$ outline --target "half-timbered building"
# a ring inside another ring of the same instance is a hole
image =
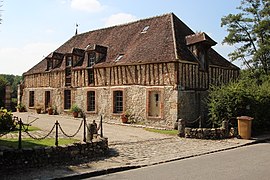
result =
[[[109,121],[120,121],[120,115],[124,112],[129,111],[135,119],[147,124],[159,126],[172,127],[175,121],[180,118],[192,121],[200,116],[205,118],[205,105],[203,101],[211,84],[218,85],[228,82],[237,78],[239,73],[239,68],[232,64],[215,51],[212,47],[217,43],[205,33],[195,33],[172,13],[146,19],[130,23],[87,32],[75,35],[32,68],[25,73],[21,91],[21,102],[26,105],[28,111],[33,111],[37,104],[42,105],[45,110],[50,104],[56,106],[59,113],[67,113],[73,104],[77,104],[86,114],[89,119],[97,119],[101,113]]]

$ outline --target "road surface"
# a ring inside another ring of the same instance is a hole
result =
[[[270,143],[264,143],[262,144],[257,144],[226,151],[201,156],[177,161],[153,166],[138,169],[116,173],[97,177],[89,178],[96,180],[142,180],[188,180],[200,180],[204,179],[209,180],[229,180],[253,180],[257,179],[264,180],[270,180]]]

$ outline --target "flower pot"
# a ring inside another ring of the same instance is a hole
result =
[[[36,109],[37,114],[40,114],[41,113],[41,109]]]
[[[128,122],[128,118],[124,115],[121,115],[122,124],[123,123],[127,123]]]
[[[73,112],[73,117],[76,118],[78,117],[78,112]]]
[[[49,108],[48,110],[48,114],[51,115],[53,114],[53,109]]]

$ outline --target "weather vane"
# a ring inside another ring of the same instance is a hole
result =
[[[79,26],[76,22],[76,28],[75,35],[79,34],[78,33],[78,26]]]

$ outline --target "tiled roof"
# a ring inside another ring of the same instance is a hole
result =
[[[131,64],[138,64],[160,62],[182,61],[180,60],[196,62],[196,60],[187,47],[185,37],[195,33],[172,13],[160,16],[145,19],[130,23],[97,30],[91,31],[74,36],[54,51],[56,52],[65,54],[72,52],[73,48],[86,50],[96,44],[107,47],[107,53],[106,60],[95,65],[97,67]],[[235,68],[237,68],[213,50],[211,50],[210,57],[212,58],[208,64],[212,64]],[[44,72],[47,66],[46,59],[44,59],[24,74],[28,74]],[[124,56],[119,61],[115,61],[120,54]],[[60,68],[64,68],[63,64]],[[149,29],[145,28],[149,26]],[[146,29],[146,31],[142,30]]]
[[[185,40],[186,38],[186,45],[190,45],[198,43],[206,43],[210,45],[211,46],[213,46],[217,44],[216,42],[209,37],[206,33],[202,32],[198,33],[187,36],[186,36]]]

